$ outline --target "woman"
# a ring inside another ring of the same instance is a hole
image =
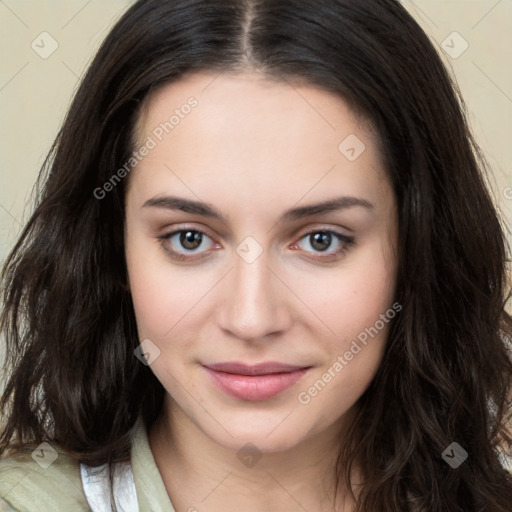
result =
[[[38,206],[5,265],[3,276],[5,308],[2,319],[11,372],[0,406],[6,419],[0,438],[0,497],[11,510],[122,510],[229,511],[233,510],[454,511],[509,511],[512,503],[512,480],[504,462],[512,441],[507,425],[512,371],[509,345],[512,323],[505,309],[505,237],[483,177],[484,167],[467,125],[460,97],[427,37],[396,0],[330,1],[148,0],[135,3],[112,30],[88,70],[46,164]]]

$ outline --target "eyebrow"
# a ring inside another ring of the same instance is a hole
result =
[[[342,196],[322,202],[309,205],[292,208],[283,213],[279,222],[291,222],[312,216],[359,206],[370,210],[374,208],[374,205],[366,199],[349,196]],[[210,218],[215,219],[227,224],[227,219],[220,211],[211,205],[203,202],[172,196],[158,196],[148,200],[143,204],[142,208],[151,207],[173,210],[177,210]]]

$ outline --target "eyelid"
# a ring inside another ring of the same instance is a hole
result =
[[[305,229],[301,229],[297,230],[293,236],[299,238],[303,238],[304,236],[319,232],[327,232],[340,235],[340,236],[350,238],[354,235],[344,233],[339,230],[344,230],[353,233],[353,230],[340,226],[336,226],[336,227],[323,224],[318,224],[311,228],[309,227]]]
[[[167,240],[179,233],[189,231],[193,231],[207,236],[211,240],[213,244],[220,244],[216,240],[217,237],[213,235],[209,229],[202,226],[200,227],[188,225],[182,225],[184,226],[178,225],[180,226],[174,227],[170,232],[166,232],[156,238]]]

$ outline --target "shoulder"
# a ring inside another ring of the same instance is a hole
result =
[[[34,512],[44,510],[50,510],[54,512],[73,512],[90,511],[83,489],[80,473],[80,466],[78,461],[60,449],[45,443],[36,450],[25,449],[21,452],[0,459],[0,511],[7,510],[13,510],[17,512]]]

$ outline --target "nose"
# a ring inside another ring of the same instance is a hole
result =
[[[255,261],[249,262],[235,254],[233,267],[224,281],[220,296],[220,303],[218,309],[218,322],[221,328],[230,335],[245,341],[264,341],[286,331],[291,325],[291,313],[288,306],[287,297],[292,293],[276,275],[275,270],[269,268],[265,250]]]

